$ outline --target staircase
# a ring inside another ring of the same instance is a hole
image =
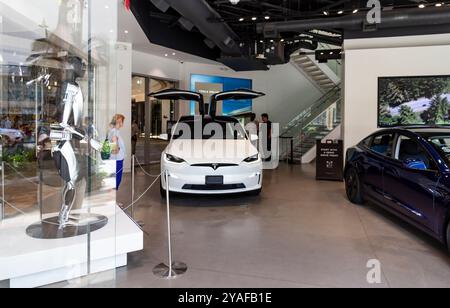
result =
[[[336,84],[320,67],[316,62],[311,59],[309,55],[303,54],[299,54],[291,56],[291,60],[294,66],[295,66],[324,93],[328,92],[336,86]]]
[[[315,157],[315,149],[317,140],[321,140],[332,137],[329,135],[339,136],[341,120],[341,89],[340,85],[336,85],[317,101],[308,108],[300,113],[283,128],[284,133],[281,134],[281,138],[285,143],[282,147],[280,159],[285,160],[289,160],[291,155],[290,144],[291,139],[293,142],[293,160],[297,163],[310,163]]]

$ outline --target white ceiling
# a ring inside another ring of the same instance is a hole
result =
[[[148,39],[132,13],[127,11],[124,7],[120,7],[118,14],[119,23],[118,36],[119,41],[131,43],[133,44],[133,49],[139,51],[163,57],[167,54],[169,58],[179,61],[207,64],[218,64],[217,62],[171,49],[153,44]]]

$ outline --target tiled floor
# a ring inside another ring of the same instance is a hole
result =
[[[175,258],[188,264],[189,270],[186,275],[172,281],[160,280],[152,274],[153,267],[166,259],[165,203],[159,197],[159,183],[144,197],[137,207],[137,218],[145,222],[145,251],[129,255],[129,266],[116,271],[116,287],[450,287],[450,258],[440,244],[391,215],[371,205],[360,207],[351,204],[346,200],[343,183],[315,181],[313,166],[290,166],[282,164],[278,171],[266,171],[263,194],[259,197],[172,197],[173,240]],[[381,262],[382,283],[377,285],[367,283],[367,261],[377,259]],[[153,179],[138,173],[138,192],[144,191]],[[121,203],[129,203],[129,179],[126,180],[120,195]],[[154,166],[151,171],[156,174],[158,166]]]

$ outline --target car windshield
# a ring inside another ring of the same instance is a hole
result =
[[[432,135],[424,136],[437,150],[446,161],[447,164],[450,165],[450,134],[434,134]]]
[[[174,140],[246,140],[247,136],[241,124],[237,122],[213,120],[215,121],[183,121],[178,123],[175,128],[173,135]],[[194,131],[198,129],[198,132]]]

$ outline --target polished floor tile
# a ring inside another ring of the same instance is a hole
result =
[[[450,287],[450,262],[444,247],[435,241],[389,214],[371,205],[359,207],[349,203],[345,196],[343,182],[315,182],[313,166],[290,166],[282,164],[278,170],[266,172],[263,192],[260,197],[230,196],[201,197],[189,196],[175,196],[171,198],[174,254],[176,259],[188,264],[189,270],[186,275],[169,282],[156,278],[152,273],[153,267],[165,260],[167,252],[165,210],[165,202],[159,197],[159,182],[146,194],[136,206],[136,219],[145,222],[145,251],[129,255],[129,265],[117,271],[116,282],[117,287],[361,287]],[[382,283],[373,285],[367,282],[368,260],[376,259],[381,262]],[[153,180],[141,172],[137,172],[137,194],[144,191]],[[124,204],[130,202],[129,178],[126,178],[119,197]],[[154,166],[146,171],[156,174],[159,166]]]

